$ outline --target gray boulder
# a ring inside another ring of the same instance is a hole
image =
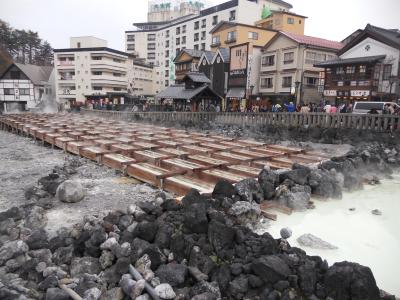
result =
[[[304,186],[296,185],[289,187],[285,185],[281,185],[277,191],[278,198],[278,202],[282,205],[289,207],[296,211],[304,211],[308,208],[311,197],[311,190],[308,186]]]
[[[85,196],[85,191],[83,187],[79,182],[75,181],[67,180],[58,186],[56,193],[56,196],[60,201],[68,203],[75,203],[79,202],[83,200]]]
[[[292,235],[292,230],[289,228],[282,228],[280,231],[281,238],[286,239],[290,238]]]
[[[161,283],[167,283],[172,286],[175,287],[181,286],[185,281],[188,274],[188,270],[186,266],[181,264],[180,264],[171,263],[166,265],[162,265],[157,269],[155,273],[158,278],[159,278]]]
[[[29,248],[27,244],[21,240],[15,240],[17,241],[12,241],[5,244],[0,248],[0,266],[1,266],[7,261],[10,259],[28,252]]]
[[[267,168],[264,168],[260,173],[258,177],[258,182],[260,185],[264,195],[264,199],[270,200],[271,199],[275,196],[275,190],[276,188],[279,184],[279,175],[275,172],[274,171]]]
[[[158,296],[163,299],[173,299],[177,296],[176,295],[174,291],[170,285],[166,283],[164,283],[155,287],[155,290]]]
[[[267,256],[261,257],[253,261],[251,267],[254,273],[259,277],[266,283],[275,283],[281,280],[285,280],[291,273],[290,269],[286,262],[276,255]]]
[[[59,288],[48,288],[46,292],[46,300],[69,300],[70,298],[68,294],[63,290]]]
[[[301,246],[308,247],[315,249],[328,249],[332,250],[337,249],[339,248],[311,234],[305,234],[296,239],[298,240],[297,241]]]
[[[256,179],[246,179],[239,182],[235,185],[235,189],[238,195],[241,197],[242,201],[253,202],[253,201],[259,203],[264,200],[264,195],[263,190],[262,190],[260,185]]]
[[[239,201],[235,203],[234,203],[230,209],[229,208],[228,214],[234,218],[237,223],[245,225],[245,224],[252,223],[256,222],[261,214],[261,211],[259,205],[248,202],[243,201]]]

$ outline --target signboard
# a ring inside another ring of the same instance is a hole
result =
[[[370,95],[370,91],[368,90],[352,90],[350,94],[353,97],[368,97]]]
[[[336,97],[337,95],[337,91],[335,90],[324,90],[324,96],[331,97]]]
[[[248,52],[248,44],[242,44],[240,45],[234,46],[230,48],[230,57],[229,72],[229,76],[228,83],[229,87],[241,87],[246,90],[248,83],[247,79],[248,71],[248,65],[249,61]]]

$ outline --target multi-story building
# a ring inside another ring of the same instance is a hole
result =
[[[269,16],[256,22],[256,26],[259,26],[268,29],[272,29],[281,31],[290,32],[297,34],[303,35],[305,28],[305,21],[307,17],[290,12],[286,11],[272,11]]]
[[[52,100],[54,91],[54,80],[51,78],[54,77],[54,68],[49,66],[38,66],[29,64],[11,63],[0,75],[0,111],[4,112],[21,111],[32,109],[36,107],[44,101]]]
[[[56,73],[56,93],[58,102],[63,103],[70,102],[83,104],[87,100],[98,100],[111,101],[115,103],[120,103],[124,101],[124,97],[127,93],[128,81],[127,73],[129,68],[133,67],[133,63],[130,59],[130,55],[124,52],[112,49],[107,47],[107,41],[93,37],[77,37],[70,39],[70,48],[62,49],[54,49],[55,54],[54,61]]]
[[[144,60],[138,59],[129,59],[133,66],[128,69],[128,94],[135,97],[144,98],[148,99],[153,97],[155,95],[154,86],[154,69],[152,65],[147,64]]]
[[[325,69],[324,76],[325,81],[324,94],[325,98],[334,102],[350,102],[359,100],[386,101],[397,101],[400,97],[400,87],[399,83],[400,73],[400,31],[380,28],[368,24],[364,30],[359,30],[351,35],[354,38],[346,38],[347,44],[338,53],[339,59],[332,60],[316,64],[317,67],[321,67]]]
[[[201,57],[204,53],[208,56],[213,52],[209,51],[204,51],[189,49],[184,49],[180,51],[180,52],[174,60],[175,66],[175,79],[176,83],[180,83],[187,73],[192,72],[198,72],[198,65]]]
[[[197,14],[184,16],[170,21],[136,23],[132,24],[138,29],[125,32],[126,44],[126,51],[129,53],[134,53],[143,58],[155,66],[156,74],[156,94],[165,87],[175,82],[175,77],[174,60],[176,56],[182,49],[211,50],[212,39],[209,33],[213,27],[222,21],[227,21],[253,25],[260,18],[265,4],[273,10],[289,11],[293,6],[281,0],[261,0],[257,1],[243,0],[231,0],[224,3],[202,10]]]
[[[192,14],[198,14],[201,9],[205,7],[204,1],[178,0],[156,0],[152,1],[149,1],[148,8],[148,16],[147,18],[148,22],[159,22],[168,21]]]
[[[315,64],[336,58],[336,53],[344,46],[339,42],[331,41],[319,38],[285,32],[280,32],[265,45],[261,59],[259,80],[260,86],[260,97],[265,100],[278,101],[291,101],[299,103],[319,102],[322,98],[322,93],[318,89],[320,73],[323,69],[314,66]]]

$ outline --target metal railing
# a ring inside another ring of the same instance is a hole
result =
[[[316,127],[321,128],[354,129],[381,132],[395,131],[400,132],[400,116],[396,115],[355,114],[343,114],[339,113],[335,114],[317,113],[257,113],[203,112],[139,112],[109,111],[81,109],[81,113],[89,116],[105,118],[111,120],[132,121],[154,123],[163,123],[167,122],[178,123],[191,122],[195,123],[204,122],[211,122],[217,124],[232,125],[255,126],[299,127],[308,128]]]

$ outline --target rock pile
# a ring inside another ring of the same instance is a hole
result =
[[[329,267],[327,262],[316,256],[308,256],[300,249],[292,247],[284,240],[276,240],[269,234],[258,235],[240,223],[254,220],[252,213],[245,214],[239,213],[247,209],[257,215],[257,209],[243,203],[252,203],[258,198],[225,182],[220,182],[216,187],[212,198],[203,197],[195,191],[190,192],[178,203],[162,194],[153,202],[144,201],[128,207],[126,211],[114,211],[102,218],[87,216],[83,222],[70,229],[61,229],[54,238],[49,239],[39,222],[26,222],[41,211],[38,207],[13,208],[0,214],[0,299],[42,299],[51,300],[70,299],[68,294],[58,286],[64,284],[84,299],[120,300],[125,299],[151,299],[147,287],[161,299],[302,299],[395,299],[388,296],[381,296],[370,268],[346,261]],[[142,279],[134,278],[129,271],[130,264],[138,271]]]

